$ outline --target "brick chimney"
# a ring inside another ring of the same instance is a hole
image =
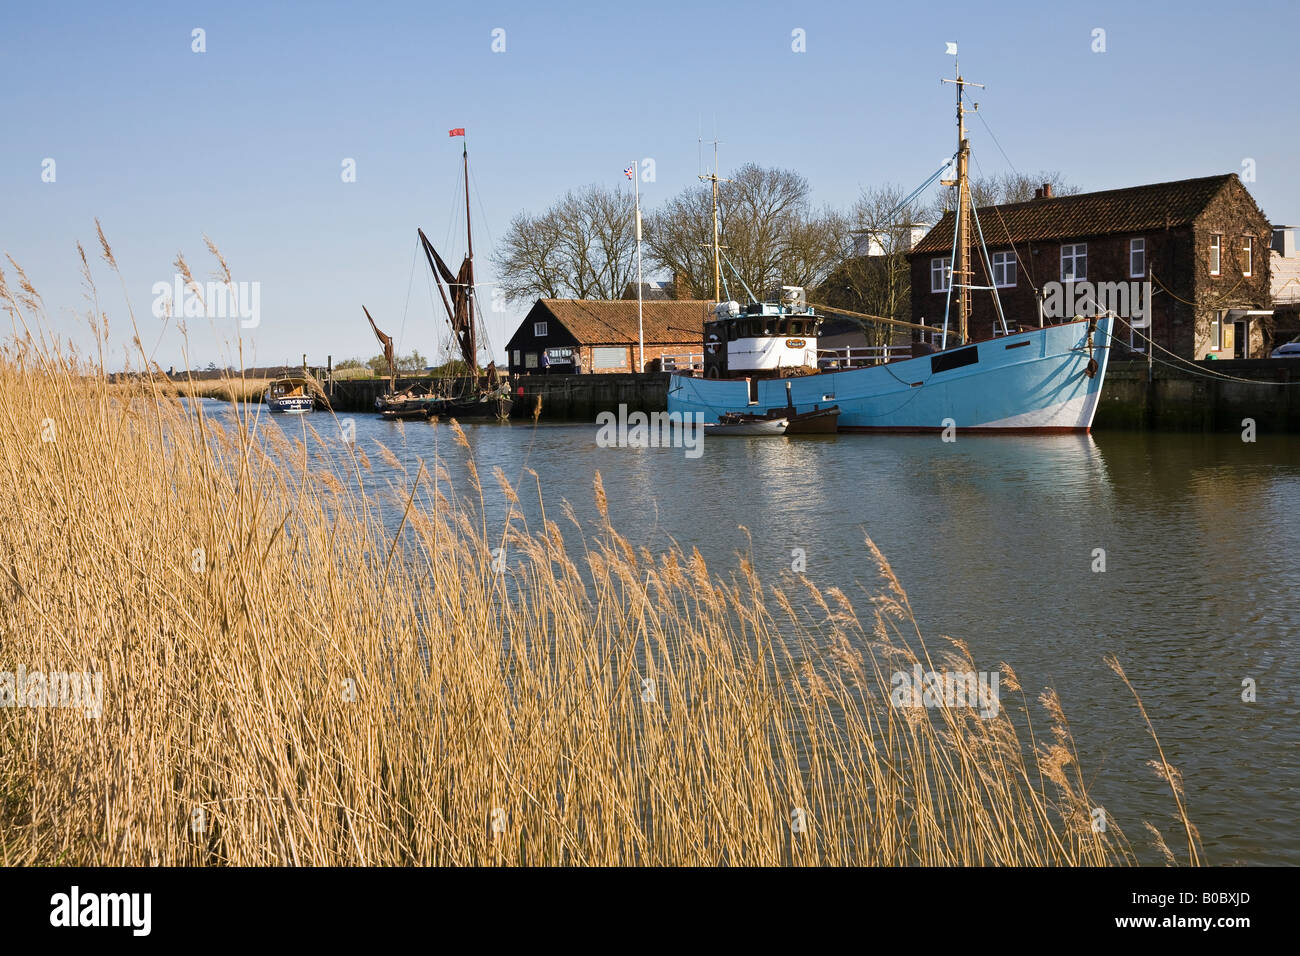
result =
[[[1041,198],[1048,199],[1053,198],[1053,189],[1051,183],[1044,183],[1041,188]]]
[[[693,298],[695,293],[691,282],[688,273],[680,271],[675,271],[670,294],[670,298],[679,299],[686,299]]]

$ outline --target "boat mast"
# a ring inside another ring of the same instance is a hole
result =
[[[712,243],[714,266],[714,303],[720,302],[720,236],[720,223],[718,213],[718,182],[732,182],[727,179],[720,179],[718,175],[718,141],[714,139],[714,170],[709,176],[698,175],[699,180],[712,182],[712,190],[713,239]]]
[[[957,259],[953,264],[950,281],[958,292],[958,335],[961,343],[968,342],[968,322],[970,307],[969,288],[973,278],[970,262],[971,237],[970,232],[971,201],[969,183],[969,143],[966,137],[964,121],[965,106],[963,100],[964,86],[969,85],[983,89],[983,84],[966,81],[961,77],[959,65],[955,62],[955,80],[943,79],[942,83],[954,83],[956,90],[956,114],[958,133],[957,176],[956,182],[958,206],[955,224],[956,231],[955,244]],[[955,43],[952,51],[955,57]]]
[[[635,161],[630,168],[633,174],[635,213],[635,226],[637,269],[638,336],[638,360],[636,372],[645,372],[644,347],[643,299],[642,246],[642,225],[641,212],[639,204],[639,190],[640,164]]]
[[[468,308],[467,313],[471,361],[471,373],[478,376],[475,307],[475,286],[473,266],[472,233],[470,215],[470,187],[468,170],[467,143],[463,137],[463,165],[464,171],[467,241],[467,257],[469,263],[467,297]]]

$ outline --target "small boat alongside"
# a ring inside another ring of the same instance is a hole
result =
[[[386,396],[379,408],[381,417],[386,420],[420,420],[438,418],[508,420],[512,400],[505,386],[499,386],[493,391],[481,391],[476,397],[460,398],[439,397],[434,395],[412,396]]]
[[[720,416],[717,423],[707,423],[703,425],[705,437],[779,437],[785,434],[790,423],[786,417],[778,418],[733,413]]]
[[[413,385],[399,391],[394,390],[392,385],[393,377],[390,375],[390,387],[388,392],[376,398],[375,407],[382,417],[389,420],[408,420],[428,418],[431,414],[430,408],[438,399],[432,394],[430,385],[426,384]]]
[[[386,395],[376,400],[376,408],[382,418],[386,420],[422,420],[431,417],[430,407],[434,402],[427,396],[415,396],[399,393],[391,395]]]
[[[824,407],[819,403],[814,403],[812,408],[799,412],[792,398],[792,382],[786,380],[786,403],[784,407],[769,407],[763,417],[752,413],[750,417],[772,420],[782,418],[789,422],[785,434],[789,436],[835,434],[838,430],[840,411],[838,404]]]
[[[300,414],[313,411],[315,404],[315,399],[312,393],[312,383],[309,379],[299,376],[287,376],[272,381],[264,396],[264,402],[272,413],[293,414]]]
[[[788,427],[786,431],[787,436],[822,434],[836,434],[840,412],[838,405],[822,408],[815,405],[813,409],[803,412],[784,411],[778,412],[769,412],[769,416],[774,417],[778,414],[788,420]]]

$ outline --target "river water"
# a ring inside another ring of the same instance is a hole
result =
[[[1170,762],[1183,773],[1188,808],[1212,864],[1300,864],[1300,670],[1297,666],[1300,595],[1300,441],[1283,436],[1195,435],[1112,432],[1090,436],[972,437],[845,435],[795,439],[708,438],[696,459],[679,448],[601,448],[595,424],[465,425],[494,516],[504,514],[504,502],[489,474],[496,465],[518,486],[532,527],[537,507],[532,477],[519,481],[525,467],[537,471],[551,518],[564,498],[594,526],[593,474],[601,472],[614,525],[637,546],[698,548],[716,574],[735,567],[737,552],[749,552],[760,576],[775,582],[802,548],[808,575],[822,587],[837,585],[865,606],[879,579],[862,537],[868,533],[894,565],[929,642],[947,634],[969,642],[979,669],[993,671],[1006,660],[1031,698],[1049,685],[1061,696],[1093,793],[1121,825],[1144,862],[1159,863],[1141,822],[1148,819],[1178,843],[1170,791],[1146,763],[1158,756],[1131,695],[1102,659],[1116,653],[1141,695]],[[379,440],[414,471],[417,457],[459,458],[448,427],[388,422],[358,414],[354,433],[380,480],[392,475],[373,442]],[[261,420],[299,438],[306,420],[331,440],[338,428],[329,415]],[[1246,680],[1254,681],[1256,700],[1243,701]],[[1047,721],[1034,703],[1040,733]]]

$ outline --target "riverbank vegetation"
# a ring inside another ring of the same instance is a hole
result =
[[[926,707],[898,706],[896,673],[979,671],[964,642],[925,643],[901,582],[868,539],[880,575],[869,611],[801,576],[765,582],[745,559],[720,572],[689,547],[651,553],[618,533],[598,473],[592,485],[600,522],[588,528],[531,475],[487,475],[456,423],[437,425],[441,452],[404,470],[387,447],[356,447],[328,415],[302,419],[302,440],[262,426],[257,406],[239,402],[215,415],[183,404],[150,378],[112,387],[97,366],[44,344],[39,300],[21,288],[0,296],[19,333],[0,352],[0,619],[0,672],[87,672],[103,678],[100,715],[54,704],[31,688],[0,711],[0,860],[9,865],[801,864],[930,865],[1104,865],[1136,860],[1118,812],[1099,817],[1065,714],[1052,691],[1036,697],[1001,663],[1001,703],[991,717],[943,698]],[[1173,770],[1151,742],[1178,827],[1153,833],[1172,861],[1198,863],[1200,849]],[[399,469],[400,479],[381,489],[369,470],[372,455]],[[484,517],[489,495],[510,506],[504,527]]]

